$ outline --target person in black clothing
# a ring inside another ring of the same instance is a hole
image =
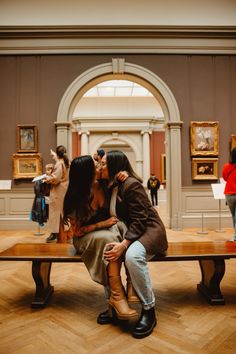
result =
[[[154,175],[156,174],[151,174],[150,178],[149,178],[147,183],[147,187],[150,191],[152,203],[153,206],[158,205],[158,190],[160,187],[160,183],[159,179]]]

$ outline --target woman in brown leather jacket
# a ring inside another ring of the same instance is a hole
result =
[[[139,177],[134,172],[126,155],[120,151],[110,151],[102,158],[102,178],[108,180],[114,193],[117,193],[116,204],[116,214],[118,218],[126,223],[127,231],[124,236],[124,240],[120,243],[113,242],[109,245],[113,248],[109,251],[105,252],[105,256],[108,261],[114,261],[120,258],[125,250],[125,264],[131,277],[132,283],[139,298],[142,304],[142,310],[141,315],[134,329],[133,334],[134,338],[142,338],[148,336],[156,325],[155,307],[155,299],[151,285],[147,262],[156,255],[164,254],[168,246],[165,228],[157,212],[151,204]],[[128,171],[129,177],[123,182],[116,181],[115,177],[119,171]],[[103,317],[105,323],[104,312]],[[108,323],[110,318],[107,318]]]

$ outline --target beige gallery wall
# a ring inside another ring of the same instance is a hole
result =
[[[2,79],[0,83],[0,107],[1,129],[0,150],[4,152],[0,160],[0,179],[11,179],[12,175],[11,156],[17,150],[16,133],[17,124],[36,124],[39,131],[39,150],[42,154],[44,164],[50,161],[49,151],[51,147],[55,148],[56,142],[56,131],[54,123],[57,118],[57,113],[60,101],[67,88],[73,80],[86,70],[94,66],[111,61],[113,56],[109,55],[18,55],[14,56],[0,56],[0,74]],[[175,97],[180,110],[180,117],[183,122],[181,138],[182,160],[182,186],[189,186],[193,184],[191,177],[191,164],[189,144],[189,129],[190,121],[219,121],[220,127],[220,154],[219,158],[220,168],[228,158],[228,145],[231,134],[236,132],[236,106],[234,98],[236,94],[236,81],[232,78],[236,77],[236,57],[228,55],[221,56],[215,55],[123,55],[126,61],[145,67],[155,73],[168,85]],[[16,183],[16,187],[23,187],[24,183]]]
[[[30,123],[37,124],[39,131],[39,149],[43,156],[44,163],[48,162],[50,147],[55,147],[56,141],[55,123],[59,104],[64,93],[73,80],[85,71],[94,66],[111,61],[113,57],[124,57],[126,61],[139,65],[150,70],[161,78],[167,84],[174,95],[180,110],[180,115],[183,122],[182,133],[182,158],[183,162],[182,175],[183,186],[192,185],[189,149],[189,122],[193,120],[216,120],[220,122],[220,168],[228,156],[228,143],[230,135],[236,132],[235,113],[235,55],[207,55],[207,46],[204,55],[179,52],[177,47],[174,54],[152,52],[127,54],[127,47],[124,54],[121,48],[119,54],[105,54],[99,50],[92,54],[85,53],[67,54],[58,53],[54,55],[46,55],[50,50],[50,46],[37,54],[32,54],[30,50],[28,55],[11,55],[11,52],[17,52],[18,43],[14,42],[5,55],[0,55],[0,72],[1,76],[0,85],[1,92],[0,101],[0,117],[1,121],[0,148],[4,153],[0,161],[0,179],[8,179],[12,177],[11,156],[16,150],[16,125]],[[0,5],[0,30],[4,32],[4,28],[10,28],[13,32],[0,43],[0,52],[4,53],[4,44],[7,48],[10,38],[17,38],[19,30],[24,31],[24,26],[32,26],[30,30],[34,31],[34,27],[43,29],[49,26],[102,26],[117,25],[136,26],[145,30],[146,25],[177,27],[188,26],[193,29],[197,26],[217,27],[217,30],[223,26],[236,26],[236,0],[201,0],[197,1],[185,0],[150,0],[146,1],[138,0],[122,0],[118,1],[110,0],[92,1],[70,0],[44,0],[40,1],[24,0],[1,0]],[[24,39],[21,31],[21,44],[26,48],[34,47],[34,40]],[[204,40],[199,37],[199,45],[204,49]],[[233,47],[230,41],[228,48]]]

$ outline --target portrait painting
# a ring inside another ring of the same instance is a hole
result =
[[[38,150],[38,144],[37,127],[34,125],[18,125],[17,128],[17,143],[18,147],[17,151],[20,152],[37,152]]]
[[[13,179],[30,179],[42,174],[42,161],[41,154],[37,153],[38,154],[13,154],[12,158],[13,164]]]
[[[219,122],[201,122],[191,122],[190,131],[191,156],[217,156],[219,153]]]
[[[236,134],[232,134],[231,136],[231,140],[230,145],[231,150],[234,148],[236,148]]]
[[[217,180],[218,178],[218,158],[193,158],[192,161],[192,180]]]

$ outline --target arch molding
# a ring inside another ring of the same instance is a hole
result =
[[[75,106],[84,93],[84,87],[98,78],[102,81],[102,76],[113,75],[122,75],[127,74],[134,78],[135,82],[139,77],[145,83],[147,83],[148,87],[152,92],[154,96],[158,99],[164,113],[166,128],[166,146],[167,164],[166,168],[167,180],[166,189],[167,187],[167,226],[173,228],[177,228],[179,224],[179,217],[181,214],[181,189],[182,185],[181,176],[181,129],[182,123],[180,119],[180,115],[177,102],[172,92],[165,82],[153,72],[144,67],[131,63],[125,62],[124,58],[116,58],[109,62],[93,67],[83,73],[75,79],[67,89],[62,98],[59,106],[56,125],[57,127],[57,144],[64,144],[70,152],[71,148],[70,133],[68,126],[72,120],[72,116]]]

